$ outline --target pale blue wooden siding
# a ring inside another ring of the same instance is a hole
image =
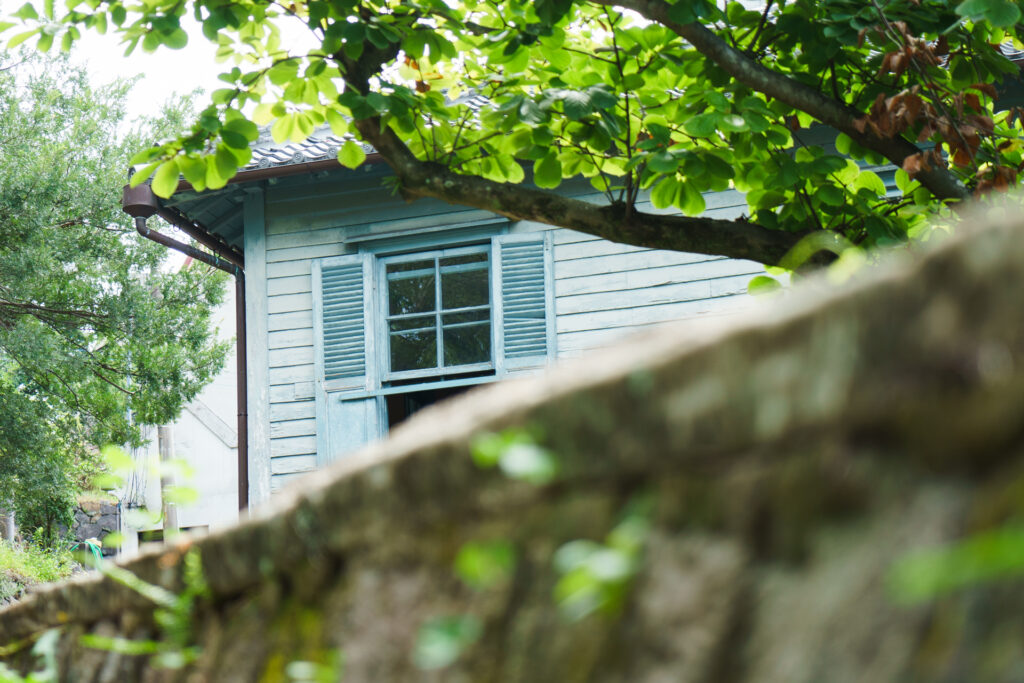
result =
[[[554,232],[554,278],[558,357],[570,357],[589,349],[608,344],[623,336],[654,324],[708,314],[723,313],[748,303],[747,286],[751,278],[764,272],[763,266],[753,262],[677,252],[646,249],[612,243],[583,233],[560,229]],[[724,218],[736,217],[747,209],[740,193],[730,192],[706,196],[709,206],[708,215]]]
[[[408,204],[382,188],[380,174],[366,173],[341,183],[331,178],[310,179],[306,177],[285,179],[268,187],[265,206],[266,244],[268,359],[269,368],[271,491],[298,475],[318,467],[315,392],[315,353],[313,315],[312,260],[354,252],[359,241],[404,230],[440,229],[455,224],[473,224],[493,220],[493,215],[481,211],[462,209],[439,202],[424,201]]]
[[[369,173],[344,181],[302,178],[284,179],[267,187],[265,208],[269,421],[271,491],[317,466],[316,376],[312,260],[357,252],[361,243],[410,230],[421,236],[436,231],[441,240],[450,226],[471,226],[494,221],[494,215],[432,201],[405,202],[382,189],[380,175]],[[649,324],[716,311],[735,303],[750,277],[763,269],[756,264],[671,252],[635,249],[561,229],[552,231],[548,244],[552,252],[547,308],[556,314],[553,334],[558,356],[571,356]],[[708,197],[714,213],[736,215],[742,202],[738,194]],[[546,226],[522,223],[511,226],[510,232],[521,235],[552,230]],[[572,194],[592,194],[589,189]]]

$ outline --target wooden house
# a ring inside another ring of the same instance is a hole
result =
[[[759,264],[700,255],[635,248],[544,225],[514,221],[489,213],[428,199],[407,204],[386,185],[389,169],[372,155],[356,170],[343,169],[334,158],[341,141],[325,134],[298,145],[257,142],[252,162],[223,190],[198,193],[183,185],[170,200],[161,202],[160,215],[219,245],[218,253],[244,255],[244,295],[246,371],[248,503],[256,504],[300,474],[316,469],[376,438],[419,408],[473,386],[529,372],[652,324],[725,310],[745,300],[748,280],[763,269]],[[746,210],[741,194],[723,191],[706,197],[709,215],[732,218]],[[589,184],[566,183],[560,191],[584,198],[595,195]]]

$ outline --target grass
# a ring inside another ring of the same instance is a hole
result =
[[[0,540],[0,606],[21,596],[27,588],[36,584],[57,581],[70,575],[78,565],[68,550],[44,550],[30,545],[22,547]]]

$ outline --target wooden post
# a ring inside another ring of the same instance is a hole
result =
[[[161,465],[161,497],[163,521],[163,534],[165,541],[179,532],[177,513],[177,506],[173,503],[167,501],[167,490],[175,484],[174,477],[167,465],[173,458],[173,434],[171,425],[158,426],[158,446]]]

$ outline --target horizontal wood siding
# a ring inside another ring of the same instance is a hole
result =
[[[711,256],[648,249],[616,244],[574,231],[558,229],[553,234],[558,356],[562,357],[575,355],[587,349],[610,344],[625,335],[658,323],[731,310],[749,301],[745,292],[751,277],[764,272],[760,264]],[[735,218],[747,208],[738,192],[729,192],[707,197],[709,208],[707,215],[719,218]]]
[[[357,252],[357,243],[400,230],[462,224],[488,220],[488,214],[431,201],[404,202],[382,188],[379,176],[358,174],[342,183],[328,179],[284,179],[266,189],[266,265],[271,486],[273,491],[316,467],[316,422],[312,260]],[[750,276],[763,271],[759,265],[699,255],[652,250],[616,244],[566,229],[553,231],[558,355],[573,355],[587,348],[609,343],[626,333],[659,322],[718,311],[746,300],[745,289]],[[740,211],[741,200],[734,192],[708,196],[709,214],[732,218]],[[551,230],[549,226],[518,222],[510,230],[517,233]],[[588,187],[568,193],[582,196],[593,191]]]
[[[325,231],[307,230],[281,235],[272,216],[282,216],[280,192],[269,191],[267,198],[267,309],[270,417],[271,490],[277,490],[295,477],[316,468],[316,429],[314,391],[315,380],[312,300],[311,259],[341,254],[344,250],[339,230]],[[294,202],[286,202],[295,213],[290,219],[302,222],[309,213],[298,209]]]

